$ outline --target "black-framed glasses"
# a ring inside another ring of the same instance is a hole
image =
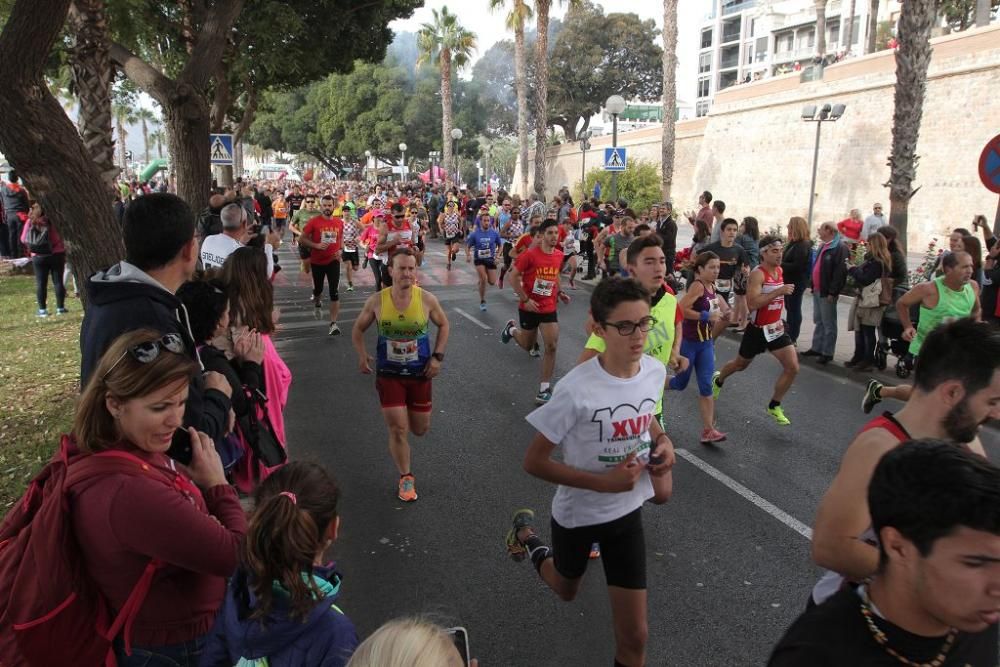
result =
[[[159,355],[161,351],[165,349],[176,354],[182,354],[186,351],[181,335],[172,333],[165,335],[159,339],[138,344],[127,348],[102,377],[104,380],[119,365],[126,355],[130,355],[140,363],[147,364],[155,360]]]
[[[630,336],[634,334],[637,328],[644,333],[649,332],[657,322],[656,318],[648,315],[637,322],[630,321],[608,322],[601,323],[606,327],[610,327],[614,328],[623,336]]]

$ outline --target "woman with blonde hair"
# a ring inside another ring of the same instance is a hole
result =
[[[856,283],[859,293],[854,302],[850,319],[855,335],[855,350],[851,359],[844,365],[862,373],[875,367],[876,333],[886,307],[891,301],[892,284],[890,280],[892,261],[886,238],[877,232],[870,235],[867,240],[868,250],[862,265],[848,268],[848,274]]]
[[[209,436],[189,428],[193,456],[187,469],[181,469],[167,455],[175,431],[181,428],[190,379],[200,368],[186,353],[180,336],[143,329],[122,334],[107,350],[80,397],[71,437],[82,454],[101,454],[100,461],[119,461],[115,467],[71,487],[68,499],[72,524],[82,557],[81,566],[113,610],[131,609],[132,618],[125,624],[125,632],[114,640],[117,664],[122,667],[165,663],[194,667],[225,592],[226,580],[236,569],[241,540],[248,526],[236,492],[227,482],[220,459]],[[136,611],[129,599],[141,584],[150,588]]]
[[[441,626],[421,618],[399,618],[385,623],[360,645],[346,667],[465,667],[465,661],[454,643],[454,635]],[[470,667],[477,667],[478,661],[472,658],[469,663]]]
[[[809,281],[810,258],[812,246],[808,224],[805,219],[799,216],[790,217],[787,227],[788,239],[784,247],[782,262],[782,269],[785,282],[794,286],[793,294],[785,296],[786,322],[786,331],[793,342],[797,342],[802,322],[802,300]]]

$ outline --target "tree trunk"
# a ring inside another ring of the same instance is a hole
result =
[[[125,119],[123,114],[119,113],[116,118],[117,140],[117,146],[119,157],[119,164],[123,175],[127,172],[127,132],[125,128]]]
[[[935,0],[907,0],[902,6],[898,27],[899,47],[895,50],[896,76],[891,153],[888,160],[890,168],[890,180],[885,185],[890,187],[890,224],[898,230],[898,242],[905,253],[907,244],[908,207],[910,200],[915,192],[913,188],[919,157],[916,153],[926,87],[927,75],[932,49],[929,41],[936,16]]]
[[[663,31],[662,36],[664,48],[662,61],[663,111],[661,158],[662,171],[661,192],[664,202],[671,197],[675,152],[675,124],[677,51],[678,29],[677,22],[678,0],[663,0]]]
[[[856,0],[850,0],[848,8],[849,13],[845,31],[843,17],[841,21],[841,42],[846,53],[850,53],[853,45],[854,17],[856,9]]]
[[[45,65],[55,39],[60,35],[67,16],[70,0],[17,0],[0,37],[0,80],[4,80],[4,93],[0,98],[0,149],[57,226],[66,244],[69,261],[78,276],[85,278],[119,260],[124,254],[121,232],[113,216],[107,187],[76,129],[48,88],[43,77]]]
[[[73,86],[80,103],[79,130],[85,146],[109,191],[113,191],[119,170],[114,161],[113,119],[111,99],[111,87],[113,72],[109,52],[109,40],[104,0],[75,0],[70,7],[68,19],[70,28],[69,32],[72,42],[70,48]]]
[[[442,132],[443,142],[442,151],[445,168],[451,176],[454,184],[460,184],[461,180],[459,175],[454,167],[453,158],[451,133],[452,129],[452,102],[451,79],[451,55],[449,49],[442,49],[440,55],[441,85],[442,120]]]
[[[520,196],[526,200],[529,195],[528,184],[528,123],[527,90],[527,70],[524,33],[524,22],[521,18],[515,27],[515,84],[517,96],[517,124],[521,173],[521,179]]]
[[[199,211],[206,207],[211,184],[209,108],[204,98],[188,87],[178,86],[178,91],[169,104],[161,104],[164,112],[168,136],[168,147],[173,160],[172,166],[176,181],[177,194],[189,204],[193,210]],[[183,96],[183,88],[187,88],[188,94]]]
[[[548,36],[550,0],[536,0],[536,27],[537,31],[535,61],[536,66],[535,99],[535,149],[533,191],[545,200],[546,172],[546,153],[548,120],[547,116],[548,66]]]
[[[876,49],[877,30],[878,20],[879,0],[871,0],[869,8],[868,29],[868,35],[865,53],[874,53]]]
[[[150,155],[149,150],[150,146],[149,141],[149,137],[147,121],[145,117],[141,115],[140,119],[144,145],[144,163],[148,166],[150,162]]]
[[[821,58],[826,55],[826,8],[827,0],[815,0],[816,18],[816,50],[817,56]]]
[[[991,4],[990,0],[976,0],[976,4],[975,23],[976,27],[981,27],[988,26],[990,22]]]

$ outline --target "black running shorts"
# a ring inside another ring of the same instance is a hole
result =
[[[646,553],[641,507],[626,515],[607,523],[565,529],[553,519],[551,523],[552,535],[552,547],[555,569],[566,579],[579,579],[586,571],[592,544],[599,543],[607,585],[634,590],[646,590]]]
[[[359,266],[359,254],[357,249],[352,250],[348,250],[344,249],[342,253],[342,260],[344,264],[351,264],[354,269],[357,269]]]
[[[540,313],[519,309],[519,327],[524,330],[533,330],[538,328],[539,324],[546,323],[557,323],[558,319],[556,310],[550,313]]]
[[[494,259],[480,259],[476,258],[478,259],[474,259],[474,266],[481,266],[485,267],[488,271],[492,270],[496,270],[496,265]]]
[[[756,356],[766,351],[774,352],[785,347],[793,345],[791,338],[786,333],[771,341],[766,341],[763,329],[752,324],[748,324],[743,335],[738,354],[745,359],[752,359]]]

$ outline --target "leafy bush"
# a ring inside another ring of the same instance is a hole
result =
[[[639,160],[629,160],[626,171],[618,174],[618,197],[627,201],[629,206],[638,214],[648,210],[650,206],[661,201],[661,174],[659,168],[651,162]],[[583,191],[575,190],[574,195],[581,202],[580,196],[584,193],[587,198],[592,195],[595,183],[600,180],[602,189],[601,198],[606,201],[611,198],[611,174],[598,167],[587,172]]]

